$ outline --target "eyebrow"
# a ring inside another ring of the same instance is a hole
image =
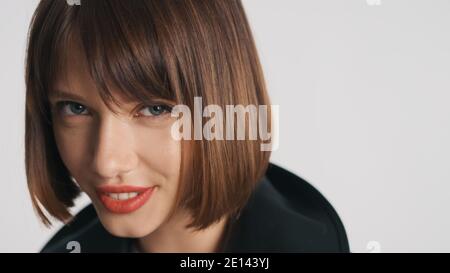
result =
[[[74,93],[59,89],[54,89],[50,92],[48,96],[50,101],[52,100],[63,99],[68,99],[77,101],[84,104],[88,102],[87,101],[84,97]],[[170,106],[175,104],[174,103],[174,102],[168,99],[166,99],[156,98],[155,100],[166,104]],[[124,102],[121,103],[124,103],[123,106],[132,105],[138,103],[132,100],[128,100]]]
[[[87,101],[83,97],[77,94],[69,92],[62,90],[56,89],[49,93],[49,100],[53,100],[65,98],[63,99],[69,99],[81,101]]]

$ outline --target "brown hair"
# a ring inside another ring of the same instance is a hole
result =
[[[68,209],[81,190],[73,181],[58,152],[53,134],[52,119],[48,97],[59,71],[67,65],[64,61],[71,38],[77,37],[80,46],[85,55],[90,75],[98,87],[102,100],[110,107],[111,103],[119,104],[110,91],[112,85],[126,97],[145,102],[154,97],[169,99],[192,108],[195,96],[202,97],[203,105],[270,105],[260,64],[249,24],[240,0],[148,0],[112,0],[82,1],[80,5],[69,6],[64,0],[41,0],[30,24],[26,64],[26,112],[25,153],[27,181],[33,204],[42,221],[47,225],[52,224],[45,212],[63,222],[71,218]],[[199,229],[205,228],[225,215],[237,213],[243,208],[257,183],[262,177],[267,169],[270,152],[260,150],[261,140],[217,140],[211,141],[193,140],[189,159],[192,176],[180,185],[173,211],[180,207],[189,208],[195,218],[190,225]],[[184,149],[183,162],[188,158]]]

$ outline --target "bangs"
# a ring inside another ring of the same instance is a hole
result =
[[[128,101],[137,101],[151,104],[156,99],[168,100],[177,103],[181,103],[181,95],[176,93],[169,83],[169,75],[160,48],[162,44],[158,37],[151,8],[146,4],[152,1],[125,1],[85,1],[79,6],[69,6],[63,1],[52,1],[53,12],[59,13],[54,22],[49,22],[49,27],[57,30],[48,50],[55,49],[49,53],[50,66],[47,91],[51,91],[57,77],[63,77],[71,64],[67,62],[69,54],[73,54],[73,49],[77,49],[86,61],[88,72],[96,85],[100,96],[107,106],[113,111],[112,103],[120,107],[121,103],[113,94],[112,89]]]

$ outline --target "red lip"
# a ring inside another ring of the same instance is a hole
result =
[[[100,200],[107,209],[111,212],[121,214],[130,213],[138,209],[142,206],[148,201],[156,187],[155,186],[149,187],[142,187],[126,185],[102,185],[97,187],[97,193]],[[129,193],[131,192],[136,192],[139,194],[137,196],[124,200],[119,200],[115,199],[108,195],[113,193],[117,194],[124,193]]]

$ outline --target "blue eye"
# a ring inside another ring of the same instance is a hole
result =
[[[73,116],[84,115],[90,114],[89,113],[86,106],[72,101],[61,101],[56,104],[57,110],[63,115]],[[148,105],[150,106],[145,106],[141,108],[138,115],[150,117],[154,117],[162,115],[171,111],[170,107],[166,105]]]
[[[75,102],[67,101],[63,101],[62,103],[61,101],[58,108],[62,110],[64,115],[84,115],[87,114],[83,112],[87,111],[86,107],[81,104]]]
[[[150,106],[146,106],[138,113],[140,113],[145,116],[158,116],[170,111],[169,107],[165,105],[152,105]]]

